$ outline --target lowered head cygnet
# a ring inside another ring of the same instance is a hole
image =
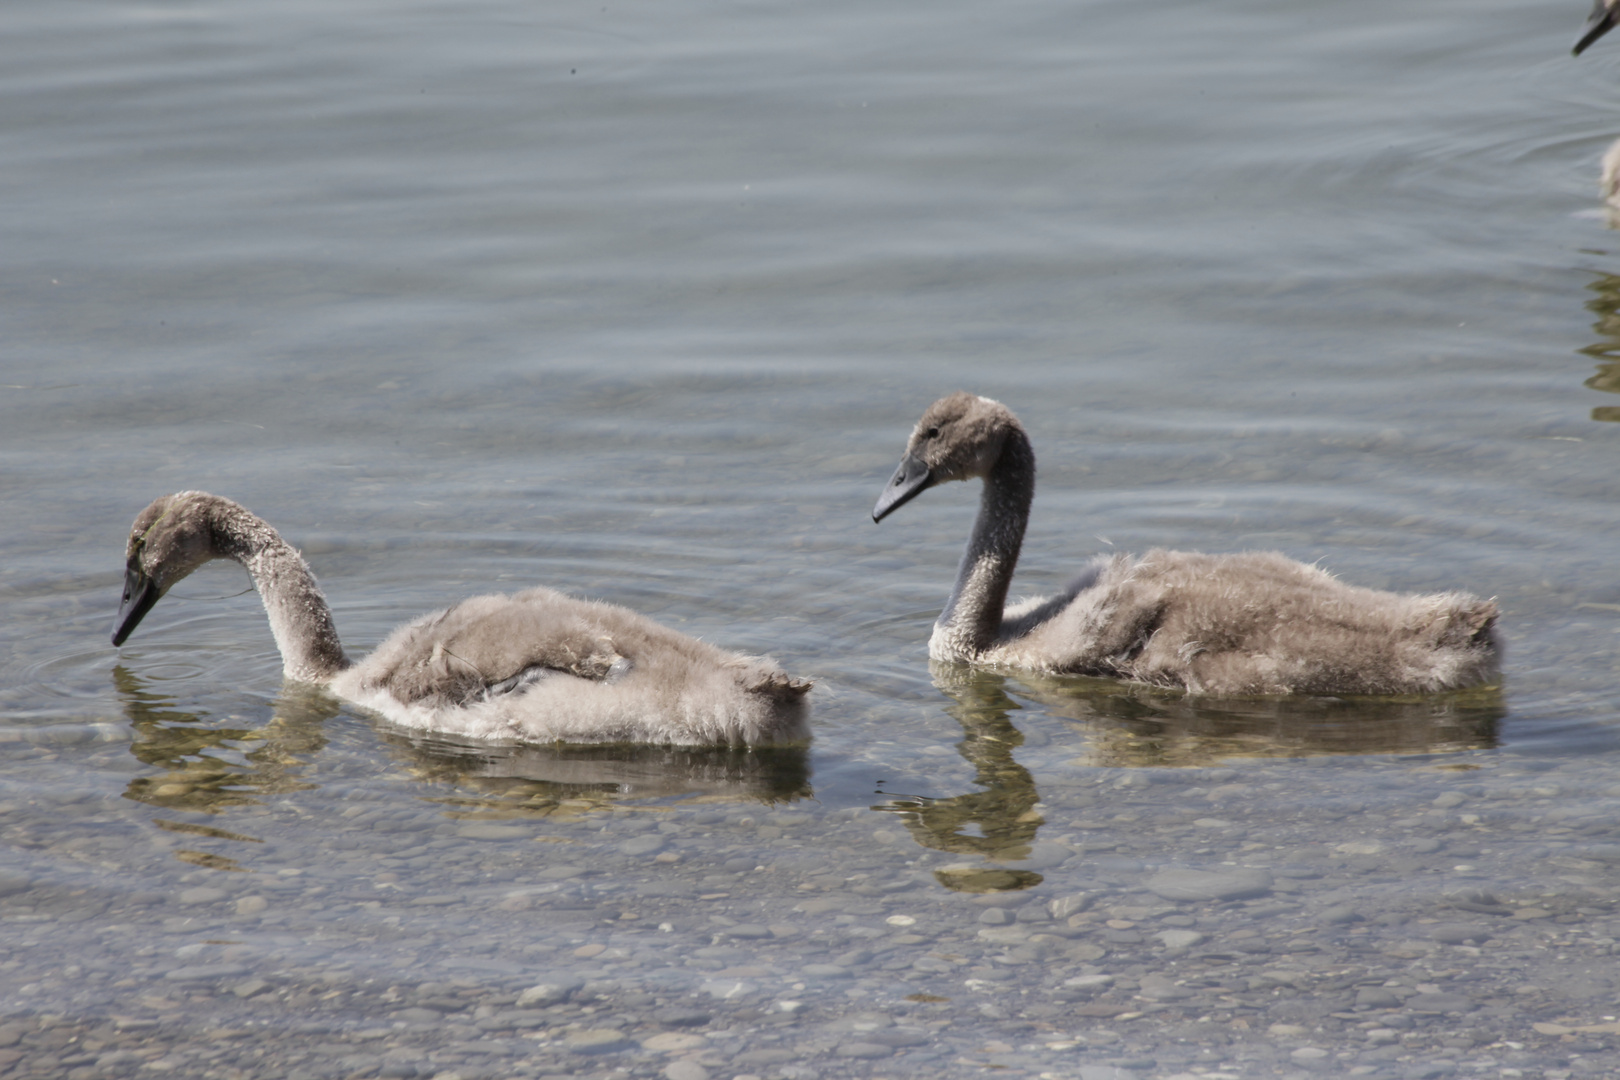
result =
[[[929,652],[934,660],[1115,678],[1215,695],[1398,693],[1439,691],[1489,682],[1498,674],[1497,605],[1466,594],[1405,595],[1348,586],[1324,571],[1275,553],[1205,554],[1159,550],[1096,559],[1060,594],[1007,606],[1006,599],[1023,540],[1034,490],[1035,460],[1029,439],[1013,413],[995,400],[958,392],[931,404],[915,427],[898,469],[872,511],[877,522],[934,485],[951,480],[982,479],[981,505],[951,594],[931,633]]]
[[[579,600],[547,588],[475,597],[397,628],[369,657],[351,665],[339,641],[328,605],[306,561],[270,525],[232,500],[192,490],[159,498],[136,517],[128,540],[125,588],[111,642],[119,646],[170,587],[211,559],[228,558],[246,567],[263,601],[288,679],[321,684],[403,726],[480,739],[709,745],[794,743],[809,738],[806,696],[812,683],[791,678],[771,659],[728,653],[614,604]]]

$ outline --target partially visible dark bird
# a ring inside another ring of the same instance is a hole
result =
[[[1572,54],[1577,56],[1616,25],[1617,7],[1620,7],[1620,0],[1595,0],[1593,9],[1578,38],[1573,47]]]

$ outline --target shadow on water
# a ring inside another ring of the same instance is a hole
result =
[[[338,703],[318,688],[287,685],[273,702],[271,721],[258,728],[214,726],[204,714],[176,710],[173,698],[150,691],[148,682],[121,665],[113,668],[113,683],[135,735],[130,751],[139,761],[162,772],[130,780],[125,792],[127,798],[162,808],[212,814],[234,806],[258,804],[261,796],[311,789],[316,786],[301,779],[310,759],[326,746],[324,724],[338,714]]]
[[[947,798],[901,797],[871,808],[899,815],[912,837],[924,847],[1006,863],[1029,859],[1042,818],[1036,809],[1040,798],[1032,775],[1012,756],[1025,739],[1009,718],[1023,698],[1074,727],[1078,764],[1100,767],[1202,767],[1237,758],[1386,754],[1443,754],[1496,746],[1507,710],[1500,688],[1400,697],[1357,698],[1316,696],[1215,700],[1106,680],[1021,674],[1014,680],[1002,674],[937,663],[930,666],[936,686],[955,701],[946,711],[962,725],[965,736],[956,749],[976,770],[974,781],[982,790]],[[975,865],[950,867],[935,873],[942,884],[956,891],[985,892],[1030,888],[1043,880],[1034,870]]]
[[[459,819],[490,820],[519,817],[572,817],[631,800],[684,799],[696,801],[784,803],[812,796],[810,758],[805,747],[675,747],[622,744],[592,745],[490,745],[407,732],[379,725],[379,736],[411,775],[425,783],[455,786],[456,794],[432,799],[447,806],[449,816]]]
[[[1586,287],[1595,295],[1584,304],[1597,318],[1592,328],[1603,340],[1584,347],[1578,351],[1598,361],[1597,373],[1584,382],[1589,389],[1620,395],[1620,275],[1603,275]],[[1591,418],[1596,421],[1620,422],[1620,406],[1598,406],[1593,408]]]

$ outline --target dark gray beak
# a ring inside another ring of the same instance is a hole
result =
[[[1606,0],[1595,0],[1593,10],[1572,50],[1573,55],[1578,56],[1588,47],[1612,28],[1615,23],[1615,12],[1607,5]]]
[[[901,461],[896,472],[878,500],[872,512],[873,521],[877,523],[894,510],[908,502],[933,484],[933,477],[927,464],[915,455],[908,453]]]
[[[124,589],[111,640],[114,646],[120,646],[161,597],[162,593],[154,583],[133,560],[127,567]]]

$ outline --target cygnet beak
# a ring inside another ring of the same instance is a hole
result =
[[[132,560],[127,567],[124,588],[111,640],[114,646],[120,646],[161,597],[162,593],[154,581],[145,574],[136,561]]]
[[[890,513],[932,485],[933,477],[929,466],[920,458],[909,452],[901,461],[893,477],[879,498],[872,512],[873,522],[879,522]]]

